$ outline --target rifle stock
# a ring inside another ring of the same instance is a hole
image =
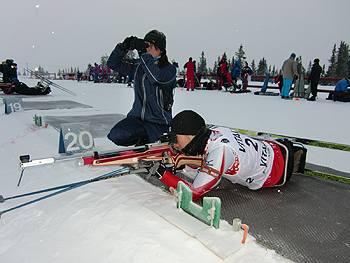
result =
[[[179,153],[175,153],[170,145],[158,145],[146,146],[142,152],[139,148],[137,152],[131,149],[118,152],[116,152],[115,156],[103,157],[96,154],[92,156],[83,157],[81,161],[81,165],[100,166],[123,165],[138,165],[140,161],[144,161],[146,163],[152,163],[161,161],[166,164],[173,164],[175,169],[179,167],[186,164],[191,164],[196,166],[200,166],[202,161],[202,156],[187,156],[183,154]]]

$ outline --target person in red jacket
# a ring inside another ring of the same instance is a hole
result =
[[[219,89],[221,90],[224,85],[225,87],[226,88],[232,86],[232,83],[231,76],[229,73],[229,66],[227,62],[226,57],[223,56],[220,62],[219,62],[217,71],[219,79]]]
[[[195,64],[192,60],[192,57],[190,57],[188,62],[184,65],[184,68],[187,69],[186,75],[187,79],[187,90],[188,92],[191,87],[192,92],[193,90],[194,92],[194,82],[195,68]]]

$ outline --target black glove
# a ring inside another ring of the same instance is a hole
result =
[[[135,38],[132,44],[132,48],[137,50],[140,56],[144,53],[147,53],[147,47],[149,47],[149,46],[144,40],[140,39],[137,38],[136,40]]]
[[[138,39],[136,38],[138,37],[133,36],[125,38],[123,42],[120,44],[120,48],[125,51],[130,49],[134,49],[132,47],[134,41]]]
[[[160,162],[156,162],[151,168],[149,172],[151,173],[149,174],[155,175],[159,177],[160,180],[167,170],[171,170],[173,168],[173,164],[169,164],[169,167],[168,167],[164,164]]]
[[[165,174],[166,170],[166,169],[165,165],[160,162],[156,162],[152,168],[151,174],[153,175],[157,175],[160,178]]]

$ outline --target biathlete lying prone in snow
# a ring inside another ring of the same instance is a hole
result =
[[[202,155],[202,162],[193,183],[188,182],[171,173],[162,163],[157,163],[153,169],[155,175],[168,186],[176,189],[178,181],[182,181],[189,186],[193,193],[193,200],[198,199],[216,187],[219,183],[222,177],[226,178],[232,182],[245,186],[252,190],[256,190],[261,188],[284,185],[291,177],[293,171],[299,171],[304,168],[306,155],[306,149],[299,146],[293,146],[292,142],[280,139],[273,141],[262,139],[255,139],[239,133],[229,128],[221,127],[207,128],[204,119],[194,111],[189,110],[185,110],[176,115],[171,122],[170,141],[176,149],[185,154],[193,156]]]
[[[0,83],[0,89],[6,94],[11,94],[15,93],[23,95],[46,95],[50,93],[52,89],[48,86],[43,86],[39,81],[36,86],[32,87],[28,87],[25,83],[21,82],[18,81],[18,79],[14,79],[12,83],[3,83],[5,84]]]

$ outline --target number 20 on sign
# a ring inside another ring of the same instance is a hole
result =
[[[58,153],[64,153],[67,155],[71,155],[77,153],[82,153],[88,151],[94,151],[94,141],[93,137],[90,123],[86,123],[71,123],[61,124],[60,130],[59,147]]]

